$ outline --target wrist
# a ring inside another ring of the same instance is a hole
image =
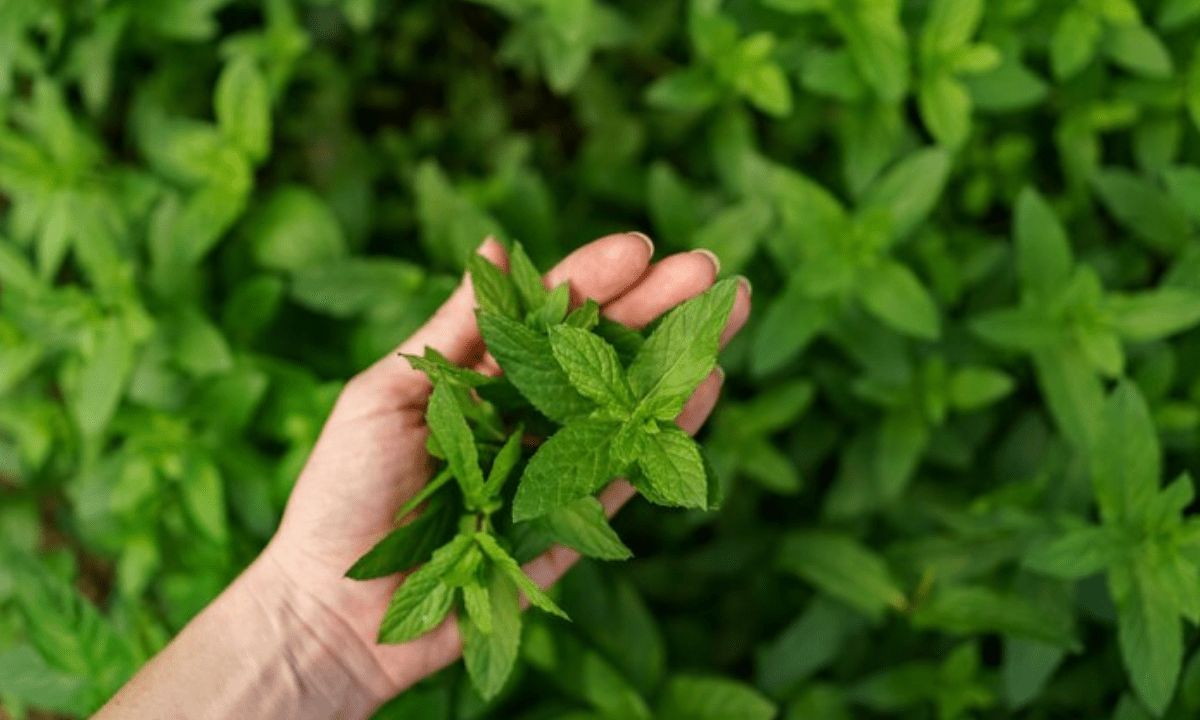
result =
[[[302,703],[327,703],[338,717],[367,718],[392,695],[391,682],[345,617],[330,606],[327,599],[305,589],[268,548],[251,565],[221,599],[231,628],[246,622],[258,627],[263,641],[250,651],[260,655],[257,661],[282,666],[294,681],[291,685],[297,691],[311,696],[300,699]]]

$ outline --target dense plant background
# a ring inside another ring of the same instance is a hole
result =
[[[430,0],[0,0],[0,705],[16,718],[48,710],[72,717],[90,713],[251,560],[273,531],[291,485],[343,381],[404,338],[448,294],[468,255],[486,233],[520,239],[542,265],[603,232],[647,228],[663,252],[707,246],[755,283],[756,318],[725,356],[729,393],[705,437],[729,496],[719,513],[677,513],[635,503],[615,523],[639,559],[580,567],[558,593],[574,624],[532,616],[518,678],[493,706],[484,706],[455,667],[382,710],[383,718],[918,718],[1193,717],[1200,708],[1200,531],[1187,472],[1200,464],[1200,23],[1200,0],[487,0],[477,3]]]

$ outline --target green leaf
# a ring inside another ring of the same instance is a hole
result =
[[[30,296],[38,294],[43,289],[43,284],[34,271],[26,257],[17,250],[7,238],[0,236],[0,283],[2,283],[6,293],[12,292]]]
[[[770,720],[775,717],[777,711],[774,704],[751,687],[741,682],[719,677],[676,676],[670,679],[662,692],[655,716],[660,720]]]
[[[512,672],[518,655],[521,633],[521,616],[516,588],[512,581],[501,573],[493,570],[490,574],[490,579],[486,594],[488,608],[480,608],[481,613],[486,609],[490,614],[491,632],[485,632],[473,619],[475,615],[465,620],[460,619],[460,627],[463,638],[463,653],[465,665],[475,688],[485,700],[491,700],[501,691]]]
[[[493,621],[489,588],[481,583],[477,577],[462,586],[463,605],[466,612],[466,622],[471,625],[479,632],[485,635],[492,633]]]
[[[610,525],[601,503],[593,497],[584,497],[555,510],[533,521],[537,528],[555,542],[577,550],[585,556],[605,560],[624,560],[632,557],[632,553],[622,542]]]
[[[615,349],[603,339],[588,331],[563,325],[550,327],[549,333],[550,343],[555,357],[578,392],[605,407],[616,409],[627,413],[633,409],[635,401]]]
[[[527,324],[536,330],[542,331],[550,327],[564,322],[570,303],[571,290],[568,283],[564,282],[554,288],[548,295],[545,303],[539,308],[530,313],[527,319]]]
[[[484,478],[480,466],[474,437],[453,390],[444,383],[437,383],[429,399],[426,419],[433,437],[437,442],[455,478],[459,481],[469,507],[483,502]]]
[[[1132,342],[1149,342],[1166,338],[1192,328],[1200,323],[1200,293],[1189,290],[1165,287],[1133,295],[1109,296],[1106,301],[1106,308],[1111,314],[1114,329],[1126,340]]]
[[[610,480],[614,471],[610,453],[610,446],[619,426],[616,422],[596,420],[583,420],[566,425],[549,438],[537,451],[529,462],[521,479],[513,505],[513,519],[518,522],[539,517],[597,491]]]
[[[773,445],[760,439],[742,441],[739,447],[741,452],[740,463],[740,472],[768,490],[780,494],[794,494],[799,492],[802,486],[802,480],[793,462]]]
[[[557,606],[533,580],[528,577],[517,563],[496,541],[492,536],[485,534],[477,534],[475,538],[484,552],[496,565],[500,572],[512,580],[533,605],[546,612],[565,619],[569,619],[565,612]]]
[[[80,716],[87,715],[92,709],[86,698],[86,679],[51,668],[37,651],[29,645],[21,644],[0,654],[0,681],[7,696],[46,710]]]
[[[1067,654],[1063,648],[1045,643],[1015,638],[1006,638],[1004,649],[1003,682],[1005,699],[1012,708],[1019,709],[1028,705],[1039,696],[1051,678],[1061,665]]]
[[[1095,369],[1107,377],[1114,378],[1121,376],[1125,368],[1125,352],[1119,336],[1109,328],[1089,323],[1077,325],[1073,330],[1073,334],[1084,354]]]
[[[848,102],[855,102],[863,100],[869,91],[854,65],[853,59],[846,49],[830,50],[823,48],[814,48],[806,54],[801,79],[802,84],[806,90],[816,94],[829,96]]]
[[[221,314],[221,323],[230,340],[237,342],[246,341],[259,334],[262,330],[276,315],[284,297],[285,285],[280,278],[267,274],[261,274],[247,279],[234,287],[226,302]]]
[[[1109,28],[1104,41],[1104,51],[1112,61],[1130,71],[1152,78],[1169,78],[1173,71],[1173,65],[1169,51],[1158,37],[1147,27],[1138,23]]]
[[[455,591],[443,582],[443,576],[453,568],[472,546],[473,540],[471,536],[459,535],[434,552],[429,562],[407,577],[391,599],[382,621],[377,642],[396,644],[411,641],[437,627],[450,612],[453,602]]]
[[[886,208],[891,214],[893,238],[904,240],[925,221],[939,201],[948,180],[951,168],[951,156],[946,150],[939,148],[926,148],[915,152],[899,162],[868,190],[862,201],[862,208],[877,207]]]
[[[1097,444],[1092,450],[1091,461],[1092,483],[1102,515],[1106,520],[1136,519],[1142,517],[1158,490],[1161,470],[1161,459],[1157,430],[1145,401],[1135,384],[1129,381],[1122,381],[1106,402]]]
[[[973,106],[970,94],[965,86],[949,73],[941,72],[923,78],[919,86],[919,103],[922,117],[930,133],[939,144],[948,149],[956,149],[965,143],[970,133]]]
[[[526,312],[534,310],[545,304],[549,294],[546,288],[541,275],[532,262],[520,242],[514,242],[513,247],[509,255],[509,276],[520,297]]]
[[[930,429],[927,420],[914,408],[900,408],[886,413],[880,427],[878,445],[874,464],[877,477],[877,489],[882,501],[892,501],[901,496],[916,470],[929,444]]]
[[[566,693],[597,709],[599,717],[612,719],[651,720],[651,714],[636,686],[628,680],[601,654],[577,638],[574,633],[539,622],[530,622],[522,644],[522,656],[532,666],[543,673]]]
[[[561,423],[586,415],[595,409],[595,404],[575,390],[568,377],[554,357],[549,339],[514,320],[480,310],[477,314],[479,326],[487,347],[504,371],[507,378],[535,408],[551,420]]]
[[[407,524],[392,531],[356,562],[346,573],[346,577],[358,580],[367,580],[390,575],[408,570],[428,560],[436,549],[449,541],[456,525],[456,518],[452,505],[436,496],[421,515]]]
[[[1180,165],[1166,168],[1161,172],[1167,191],[1174,201],[1188,211],[1193,221],[1200,221],[1200,168],[1188,165]]]
[[[114,318],[105,321],[92,331],[92,345],[68,393],[70,407],[76,423],[85,435],[98,435],[106,428],[124,393],[133,365],[133,348],[131,339],[120,321]]]
[[[1068,346],[1054,349],[1038,350],[1033,357],[1044,399],[1063,433],[1079,451],[1086,452],[1097,444],[1104,413],[1104,389],[1091,364],[1078,348]]]
[[[791,87],[783,70],[775,62],[763,61],[754,64],[740,72],[736,78],[736,87],[743,97],[760,110],[778,118],[785,118],[791,114],[793,106]]]
[[[789,696],[798,684],[835,660],[851,623],[847,622],[848,611],[838,604],[821,597],[811,600],[803,612],[763,649],[759,651],[756,663],[756,684],[774,697]]]
[[[884,101],[898,102],[907,91],[910,67],[907,37],[900,21],[900,3],[893,0],[883,0],[879,2],[827,3],[831,21],[845,39],[862,75]]]
[[[1074,262],[1069,240],[1061,223],[1051,207],[1037,191],[1031,187],[1023,190],[1018,198],[1014,218],[1014,235],[1019,273],[1025,291],[1043,299],[1057,296],[1070,280]]]
[[[1055,78],[1061,81],[1068,79],[1082,71],[1094,57],[1099,48],[1104,29],[1100,20],[1096,15],[1082,7],[1069,7],[1063,13],[1054,32],[1051,44],[1051,65]]]
[[[860,285],[861,299],[867,309],[886,324],[902,332],[918,338],[930,340],[935,339],[940,335],[940,322],[937,308],[932,298],[918,279],[907,266],[893,261],[887,261],[870,271]]]
[[[524,432],[524,426],[519,424],[501,448],[491,466],[484,488],[484,497],[493,497],[497,495],[510,476],[513,470],[519,462],[521,457]]]
[[[338,220],[324,200],[308,189],[300,186],[285,186],[275,190],[248,222],[247,231],[255,258],[265,268],[291,272],[339,260],[348,253],[347,243]]]
[[[1037,310],[1021,308],[1013,308],[994,311],[983,314],[969,321],[969,327],[974,334],[985,341],[1002,348],[1032,352],[1049,348],[1061,342],[1064,333],[1059,326]]]
[[[914,628],[931,628],[958,635],[977,635],[996,633],[1042,641],[1070,649],[1082,649],[1069,627],[1050,621],[1042,610],[1019,596],[1001,594],[982,586],[951,586],[941,588],[915,606],[910,615]]]
[[[1161,6],[1157,20],[1159,26],[1165,31],[1175,30],[1193,22],[1200,17],[1200,0],[1167,0]]]
[[[1011,394],[1016,386],[1014,380],[1004,372],[986,367],[964,367],[955,371],[950,378],[950,401],[956,409],[968,411],[986,407]]]
[[[657,433],[647,435],[644,440],[643,452],[637,459],[638,465],[644,475],[643,481],[634,483],[648,500],[657,504],[703,509],[708,507],[708,481],[703,461],[698,447],[691,437],[677,427],[664,425]]]
[[[290,295],[293,300],[311,310],[339,318],[348,318],[372,311],[382,303],[390,301],[406,302],[415,294],[425,279],[425,272],[417,265],[393,259],[358,257],[309,266],[296,271],[291,278]]]
[[[478,305],[483,311],[515,320],[522,319],[521,301],[514,283],[507,274],[482,255],[472,254],[467,262],[467,266]]]
[[[974,36],[978,29],[983,16],[984,8],[984,0],[935,0],[931,8],[923,32],[923,40],[931,55],[945,55],[967,44]]]
[[[698,385],[715,367],[720,337],[729,318],[737,292],[737,280],[731,278],[719,282],[706,292],[685,302],[669,312],[644,344],[629,368],[627,378],[636,396],[644,402],[654,400],[669,400],[659,417],[674,418]]]
[[[980,113],[1008,113],[1029,109],[1043,102],[1049,94],[1050,87],[1044,79],[1025,65],[1013,53],[1001,56],[1000,63],[992,70],[963,78],[963,82],[969,89],[975,110]]]
[[[495,219],[457,189],[435,161],[429,160],[420,164],[415,170],[412,177],[422,242],[430,258],[441,265],[459,268],[465,267],[485,238],[490,236],[502,239],[504,234],[500,225]]]
[[[706,68],[695,67],[662,76],[647,88],[645,97],[648,104],[655,107],[682,112],[699,112],[712,106],[720,99],[721,89],[715,76]]]
[[[73,677],[87,679],[83,687],[90,712],[116,693],[137,670],[141,662],[126,633],[120,632],[109,619],[105,617],[69,582],[57,576],[47,561],[34,566],[19,556],[10,555],[4,567],[16,572],[15,605],[23,626],[25,639],[35,647],[44,661],[35,665],[47,666]]]
[[[723,271],[730,273],[739,273],[757,251],[760,239],[773,223],[774,214],[770,204],[760,199],[751,199],[718,212],[696,233],[691,246],[711,250],[721,261]]]
[[[815,181],[785,166],[771,165],[764,191],[770,194],[781,220],[782,229],[767,238],[771,250],[777,261],[790,271],[806,259],[813,248],[828,244],[830,236],[836,237],[849,232],[849,220],[846,211],[836,197]]]
[[[601,320],[600,315],[600,305],[594,300],[589,298],[581,306],[570,313],[563,321],[565,325],[586,330],[592,330],[598,327]]]
[[[906,598],[893,580],[885,563],[880,557],[849,536],[823,531],[796,531],[786,536],[779,550],[778,561],[781,568],[802,578],[815,586],[824,593],[857,608],[871,618],[879,619],[888,608],[903,609],[907,606]]]
[[[424,373],[433,381],[442,380],[461,387],[470,388],[476,388],[495,383],[496,378],[482,374],[472,370],[455,365],[433,348],[427,346],[424,357],[413,355],[401,354],[410,364],[413,368]]]
[[[271,141],[271,98],[267,81],[254,58],[246,54],[238,54],[228,61],[217,81],[215,92],[215,115],[223,134],[255,163],[261,163],[269,153]]]
[[[670,246],[685,246],[700,225],[700,210],[695,207],[693,191],[671,164],[663,161],[655,161],[650,166],[647,181],[647,211],[658,236],[664,239]]]
[[[230,372],[234,366],[234,357],[231,349],[217,327],[204,315],[195,308],[188,307],[168,317],[161,328],[166,335],[171,351],[171,358],[176,366],[195,377],[206,377]]]
[[[1122,656],[1130,681],[1142,702],[1157,716],[1162,716],[1173,697],[1182,665],[1183,651],[1182,629],[1176,610],[1169,605],[1165,598],[1140,582],[1134,585],[1124,602],[1118,601],[1119,610],[1118,635]]]
[[[1079,580],[1102,571],[1127,558],[1134,548],[1134,540],[1121,527],[1105,525],[1101,526],[1089,526],[1071,530],[1047,544],[1038,544],[1025,556],[1024,565],[1034,571],[1064,580]]]
[[[594,332],[612,345],[616,350],[623,364],[628,367],[641,350],[645,342],[643,336],[638,332],[606,317],[600,316],[594,328]]]
[[[1185,210],[1151,183],[1125,170],[1109,169],[1101,172],[1093,179],[1094,186],[1106,208],[1120,224],[1154,251],[1166,254],[1173,254],[1188,245],[1194,237]]]
[[[816,394],[816,388],[810,381],[796,379],[771,385],[737,409],[735,419],[731,421],[736,424],[736,431],[740,434],[761,434],[775,432],[792,427],[798,418],[811,406]],[[734,408],[726,405],[726,412],[733,412]]]
[[[229,526],[225,498],[225,485],[219,469],[211,459],[198,453],[192,453],[185,462],[184,471],[179,480],[184,507],[198,528],[212,540],[220,544],[226,544],[229,539]]]
[[[828,301],[811,297],[802,283],[794,276],[783,292],[770,301],[754,334],[751,361],[752,373],[761,377],[780,369],[801,354],[833,318],[833,311]]]

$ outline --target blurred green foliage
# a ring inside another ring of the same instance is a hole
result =
[[[1200,3],[1196,0],[411,0],[0,0],[0,703],[19,718],[30,707],[86,716],[229,582],[265,543],[342,382],[407,336],[449,292],[470,253],[485,235],[520,239],[542,266],[604,232],[648,228],[663,252],[708,247],[755,283],[756,317],[725,355],[728,396],[706,437],[728,499],[720,513],[670,512],[635,503],[615,523],[637,560],[580,566],[556,594],[575,622],[531,618],[517,675],[493,705],[482,702],[456,667],[396,700],[379,717],[582,719],[1193,717],[1200,709],[1200,534],[1189,473],[1200,465]]]

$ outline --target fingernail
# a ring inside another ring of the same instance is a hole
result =
[[[482,253],[483,248],[487,246],[490,243],[498,242],[493,235],[487,235],[483,241],[476,249],[476,253]]]
[[[724,368],[720,365],[716,365],[715,370],[719,378],[722,383],[726,380],[726,372]]]
[[[749,279],[744,276],[738,276],[738,281],[745,289],[748,297],[752,297],[753,291],[752,284]]]
[[[713,266],[715,274],[719,274],[721,270],[721,262],[717,255],[711,251],[706,249],[698,249],[691,251],[704,256],[709,259]]]
[[[627,235],[641,239],[645,243],[649,250],[651,256],[653,256],[655,249],[655,244],[649,236],[641,232],[635,231],[626,232]]]

